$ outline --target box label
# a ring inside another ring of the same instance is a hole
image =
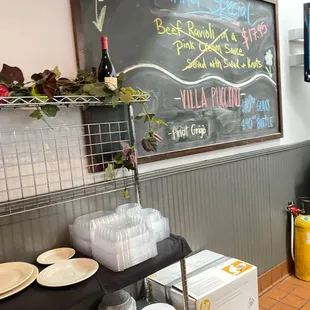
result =
[[[253,267],[253,266],[244,262],[240,261],[235,261],[235,262],[221,269],[224,271],[230,274],[235,276],[239,276],[240,275],[248,270],[252,269]]]

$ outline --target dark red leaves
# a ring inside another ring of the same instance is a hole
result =
[[[57,89],[57,87],[56,74],[50,70],[46,70],[42,73],[37,73],[32,75],[31,77],[35,82],[36,84],[35,89],[37,93],[41,94],[45,94],[49,99],[53,99],[54,96]]]
[[[15,82],[22,83],[24,82],[24,77],[22,71],[17,67],[12,67],[5,64],[4,63],[1,72],[1,76],[5,81],[7,84],[11,84]]]

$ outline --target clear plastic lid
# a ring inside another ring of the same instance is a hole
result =
[[[120,241],[127,240],[130,238],[138,236],[143,234],[149,231],[145,223],[134,223],[129,219],[128,219],[126,215],[121,213],[116,213],[105,217],[91,221],[91,238],[101,238],[112,241]]]
[[[159,210],[148,208],[144,208],[146,209],[141,209],[135,214],[128,214],[129,217],[135,222],[139,222],[143,221],[148,222],[152,222],[160,220],[162,217],[162,216]]]
[[[105,239],[95,234],[93,239],[92,240],[92,246],[102,250],[103,251],[107,253],[117,253],[132,250],[130,249],[135,249],[142,246],[143,245],[148,243],[153,240],[155,236],[152,232],[149,231],[145,233],[135,237],[130,238],[126,240],[118,241],[117,242]]]
[[[142,206],[140,204],[136,203],[127,203],[129,204],[124,204],[117,207],[116,209],[116,213],[124,213],[128,215],[132,214],[136,214],[140,209],[141,211]]]
[[[113,213],[112,211],[99,211],[92,213],[77,217],[74,222],[75,227],[76,225],[90,228],[90,221],[95,219],[103,217]]]
[[[106,216],[112,213],[112,211],[99,211],[92,213],[81,216],[76,218],[73,224],[72,230],[76,236],[88,240],[90,240],[90,223],[92,220]]]
[[[147,221],[147,226],[150,230],[157,231],[169,230],[169,222],[168,218],[164,218],[164,217],[156,221],[148,222]]]
[[[153,238],[151,238],[150,241],[138,247],[125,251],[121,251],[113,253],[108,253],[106,249],[101,249],[103,248],[98,247],[92,243],[92,250],[93,258],[101,264],[112,270],[116,272],[122,271],[133,266],[145,261],[157,255],[157,251],[156,240]]]

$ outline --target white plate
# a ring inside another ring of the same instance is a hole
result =
[[[0,294],[6,293],[7,292],[22,284],[24,282],[32,275],[33,270],[33,266],[30,264],[22,262],[9,262],[11,263],[6,263],[0,264]]]
[[[150,305],[149,305],[143,308],[143,310],[175,310],[175,308],[170,305],[162,303],[158,303]]]
[[[39,273],[39,271],[37,267],[33,265],[32,266],[32,273],[30,277],[25,281],[21,284],[13,289],[3,294],[0,294],[0,300],[11,296],[21,291],[27,287],[35,281]]]
[[[37,262],[43,265],[49,265],[57,263],[62,261],[67,260],[71,258],[75,255],[75,250],[71,248],[57,248],[59,249],[55,249],[45,252],[42,254],[37,258]]]
[[[86,258],[77,258],[74,259],[63,261],[50,266],[41,271],[37,279],[37,281],[40,285],[50,287],[60,287],[72,285],[83,281],[89,278],[96,273],[100,265],[94,260]]]

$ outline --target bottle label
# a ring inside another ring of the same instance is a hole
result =
[[[111,90],[116,90],[118,86],[117,79],[116,77],[105,77],[104,82]]]

